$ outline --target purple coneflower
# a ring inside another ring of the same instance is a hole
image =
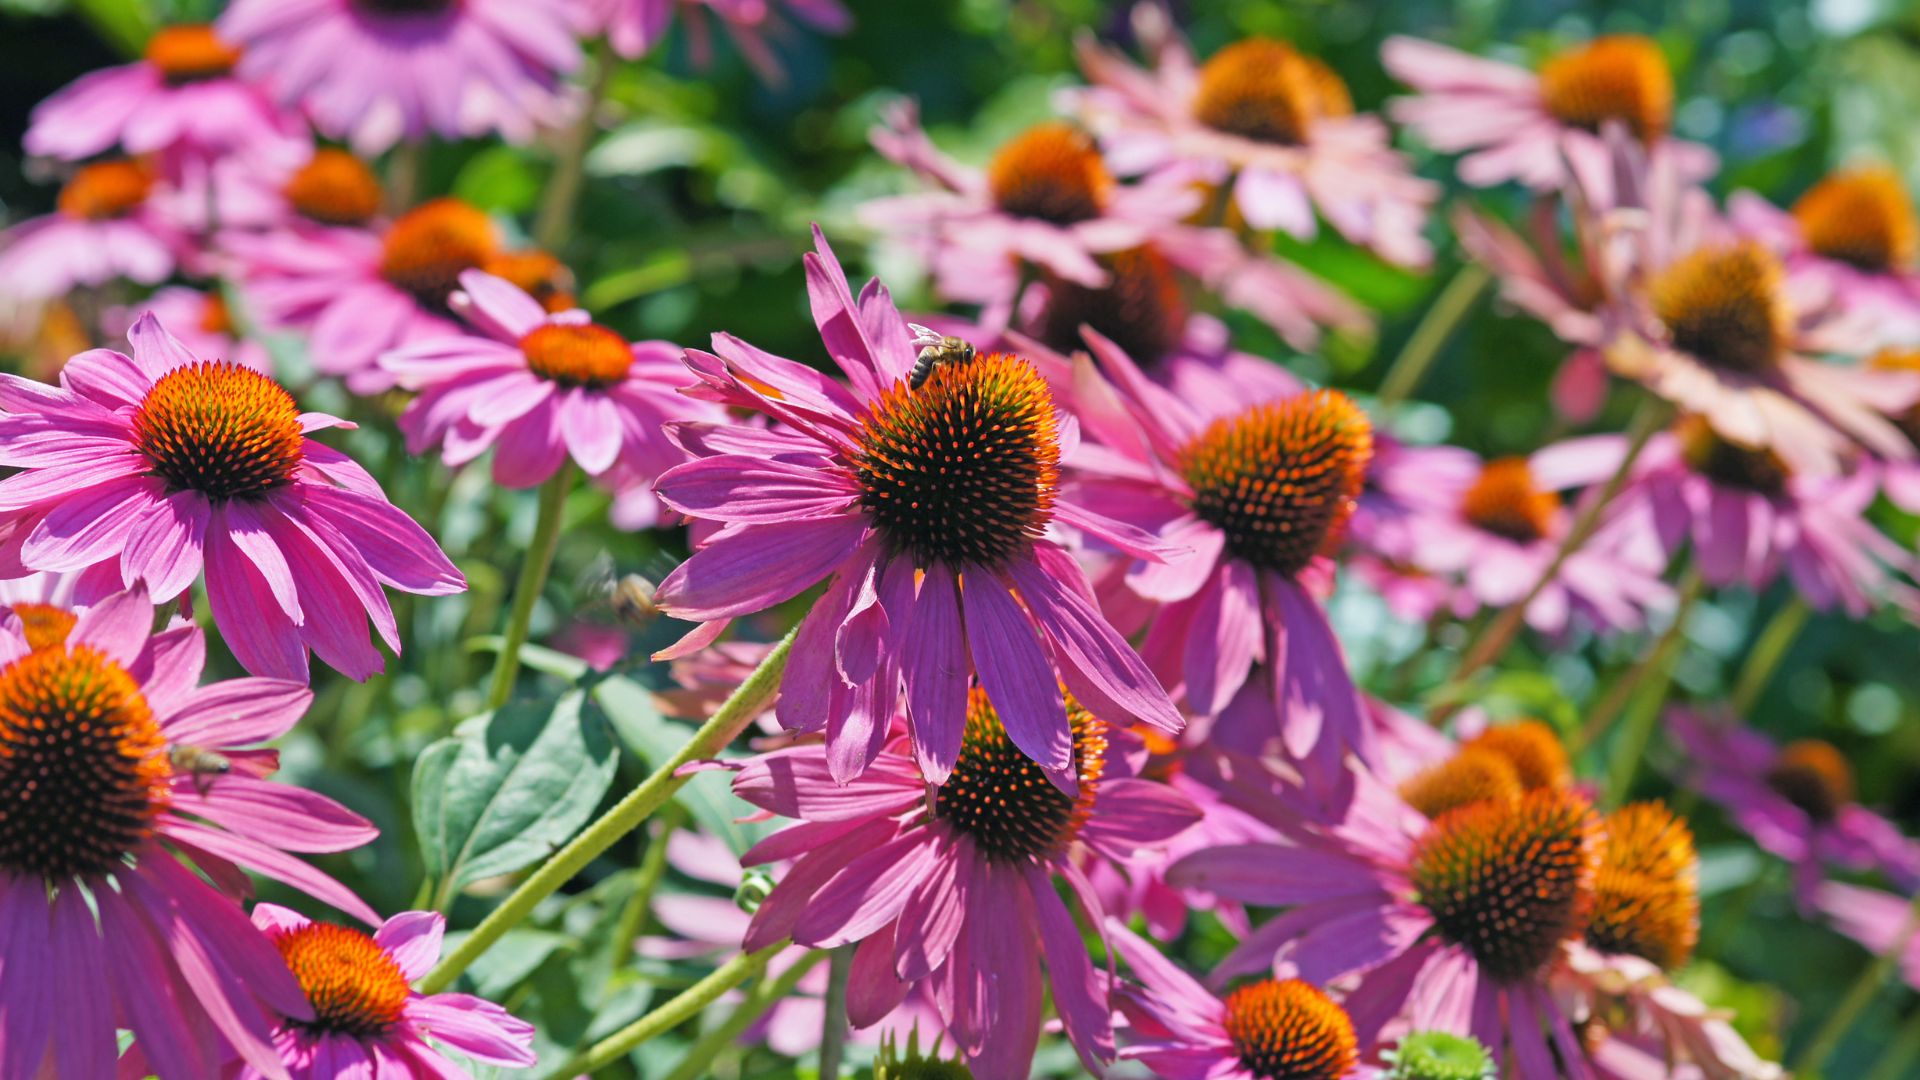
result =
[[[535,298],[510,282],[478,270],[463,271],[450,304],[481,334],[422,341],[384,354],[379,362],[402,389],[419,392],[399,419],[412,453],[438,446],[447,465],[460,466],[492,448],[494,480],[507,487],[524,488],[543,483],[570,458],[587,474],[599,476],[619,462],[630,473],[656,475],[686,457],[662,432],[663,425],[678,420],[718,419],[721,411],[690,400],[676,391],[687,380],[681,349],[666,342],[630,343],[577,308],[550,314]]]
[[[794,857],[793,866],[756,912],[744,946],[753,950],[791,936],[796,943],[826,948],[858,941],[848,993],[849,1018],[864,1027],[896,1008],[913,984],[927,980],[947,1030],[979,1076],[1026,1076],[1040,1031],[1042,1004],[1048,986],[1067,1035],[1095,1075],[1113,1055],[1109,1002],[1070,911],[1055,889],[1061,877],[1095,926],[1100,924],[1100,903],[1081,869],[1090,860],[1148,861],[1199,818],[1198,809],[1167,786],[1129,775],[1126,736],[1069,699],[1070,744],[1077,794],[1064,793],[1014,742],[986,693],[976,687],[967,695],[964,742],[945,782],[934,790],[902,740],[895,739],[863,775],[844,786],[835,781],[826,749],[813,744],[749,760],[734,779],[734,793],[761,809],[801,822],[773,835],[743,857],[748,865]]]
[[[108,160],[85,165],[75,171],[59,192],[55,212],[21,222],[0,233],[0,296],[31,301],[56,299],[78,287],[94,287],[121,280],[143,285],[159,284],[174,272],[184,239],[170,218],[157,210],[152,199],[157,181],[149,165],[130,160]]]
[[[1812,738],[1781,744],[1725,715],[1677,707],[1667,711],[1665,725],[1685,754],[1684,782],[1718,804],[1766,851],[1792,864],[1799,898],[1809,904],[1829,868],[1856,873],[1878,872],[1903,894],[1920,887],[1920,844],[1903,835],[1895,823],[1857,803],[1853,770],[1843,753],[1831,744]]]
[[[1370,248],[1392,262],[1419,266],[1430,261],[1431,247],[1421,232],[1438,186],[1412,174],[1404,157],[1392,148],[1388,127],[1376,116],[1356,114],[1345,82],[1325,63],[1273,38],[1250,38],[1225,47],[1201,65],[1158,8],[1142,4],[1152,69],[1139,68],[1122,55],[1083,38],[1079,63],[1092,86],[1076,95],[1080,110],[1102,142],[1112,166],[1127,176],[1168,170],[1222,189],[1219,194],[1248,226],[1312,241],[1318,230],[1316,211],[1348,240]]]
[[[108,597],[80,612],[0,613],[0,871],[0,1074],[90,1077],[112,1075],[119,1050],[115,1029],[130,1028],[148,1068],[166,1078],[215,1076],[223,1054],[234,1053],[267,1076],[286,1077],[261,1011],[266,1008],[304,1019],[312,1015],[298,987],[228,891],[245,891],[242,867],[279,880],[359,918],[377,922],[375,914],[346,888],[288,853],[345,851],[374,838],[372,825],[321,795],[266,781],[278,754],[258,746],[287,732],[313,699],[304,684],[249,677],[198,687],[206,645],[200,630],[189,625],[150,636],[156,610],[143,588]]]
[[[208,603],[225,642],[250,672],[306,681],[309,649],[340,672],[362,681],[385,667],[366,630],[369,617],[390,649],[401,649],[397,626],[382,585],[427,596],[463,591],[465,581],[423,529],[389,502],[375,480],[347,456],[310,438],[310,433],[345,423],[327,414],[301,412],[288,392],[266,375],[229,361],[199,359],[147,314],[129,331],[133,357],[100,348],[70,359],[57,387],[0,374],[0,463],[20,470],[0,483],[0,566],[72,572],[112,559],[125,582],[144,581],[157,601],[177,597],[205,572]]]
[[[439,958],[445,919],[438,912],[406,911],[382,922],[372,936],[350,927],[318,922],[277,904],[261,903],[254,907],[252,923],[264,932],[299,985],[308,1007],[294,1014],[277,1014],[272,1043],[292,1080],[330,1080],[354,1076],[428,1076],[452,1080],[466,1080],[468,1074],[431,1044],[443,1043],[478,1062],[510,1068],[528,1068],[537,1062],[531,1048],[535,1028],[492,1003],[464,993],[418,994],[408,984],[424,976]],[[251,1065],[238,1068],[232,1080],[260,1080],[273,1074]]]
[[[303,123],[274,104],[258,86],[234,75],[241,53],[208,25],[176,25],[160,29],[147,41],[141,61],[90,73],[34,107],[24,142],[27,153],[69,160],[86,159],[117,148],[130,155],[158,154],[171,161],[183,157],[204,161],[234,155],[259,164],[301,155],[309,140]]]
[[[1623,34],[1602,37],[1555,52],[1535,73],[1500,61],[1483,59],[1435,43],[1407,37],[1392,37],[1383,44],[1382,59],[1389,73],[1415,89],[1418,95],[1389,103],[1392,118],[1413,128],[1429,145],[1444,153],[1470,152],[1458,163],[1461,180],[1478,187],[1515,179],[1535,189],[1559,189],[1568,179],[1566,155],[1598,153],[1597,137],[1604,127],[1618,126],[1643,146],[1670,151],[1680,174],[1689,181],[1703,180],[1717,169],[1717,158],[1708,148],[1671,137],[1674,90],[1670,68],[1658,44],[1647,37]]]
[[[1058,497],[1058,464],[1079,434],[1030,361],[1005,353],[948,358],[914,379],[917,344],[882,286],[872,282],[856,301],[830,248],[816,231],[818,251],[806,257],[810,297],[824,343],[851,386],[722,333],[714,337],[714,353],[687,350],[700,397],[774,417],[780,428],[682,424],[678,438],[694,459],[660,476],[658,497],[677,513],[723,526],[658,587],[655,603],[674,617],[706,622],[755,613],[829,579],[829,589],[802,621],[782,686],[778,715],[789,729],[825,731],[835,778],[851,779],[880,753],[903,683],[915,750],[930,781],[944,780],[961,749],[968,676],[976,672],[1015,745],[1070,789],[1072,740],[1060,684],[1099,714],[1178,731],[1183,722],[1152,673],[1097,609],[1083,572],[1068,552],[1043,536],[1050,523],[1078,529],[1151,558],[1163,550],[1153,538]]]
[[[301,107],[324,134],[350,142],[357,151],[374,155],[403,140],[418,141],[430,134],[454,140],[495,132],[512,142],[529,143],[539,127],[553,123],[562,114],[561,76],[579,66],[581,56],[572,29],[568,0],[236,0],[219,19],[219,32],[244,49],[239,71],[266,84],[285,103]]]

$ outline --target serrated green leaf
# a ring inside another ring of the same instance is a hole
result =
[[[525,868],[559,847],[585,824],[612,783],[619,755],[604,713],[576,689],[553,699],[515,702],[463,724],[457,734],[426,749],[416,770],[413,803],[423,854],[430,874],[456,886]]]

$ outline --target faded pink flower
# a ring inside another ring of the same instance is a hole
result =
[[[466,582],[422,528],[387,500],[376,481],[344,454],[309,438],[312,432],[345,424],[329,414],[300,412],[290,395],[269,377],[233,362],[203,360],[185,348],[149,313],[128,332],[134,356],[99,348],[69,360],[58,387],[0,374],[0,463],[20,470],[0,483],[0,567],[72,572],[112,559],[126,583],[141,581],[162,602],[178,596],[205,572],[208,603],[224,640],[248,671],[306,681],[309,649],[343,674],[362,680],[384,669],[384,660],[366,636],[369,617],[394,652],[402,646],[382,585],[427,596],[463,591]]]

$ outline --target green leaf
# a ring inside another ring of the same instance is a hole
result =
[[[455,887],[527,867],[558,848],[586,823],[613,781],[619,755],[604,713],[578,689],[551,700],[518,701],[462,724],[455,735],[426,748],[414,772],[413,808],[426,866],[431,875]]]
[[[528,977],[554,953],[574,946],[571,935],[545,930],[523,928],[511,931],[501,937],[487,952],[477,958],[466,972],[473,981],[476,994],[497,1001]],[[445,950],[452,951],[465,936],[463,932],[446,934]]]

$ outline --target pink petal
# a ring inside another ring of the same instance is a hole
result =
[[[1045,769],[1061,771],[1072,768],[1072,738],[1057,680],[1026,613],[1015,601],[1004,583],[990,571],[968,573],[962,593],[967,641],[981,684],[1014,745]]]
[[[755,613],[787,599],[824,578],[857,549],[869,527],[863,518],[846,517],[817,522],[796,522],[720,534],[669,575],[656,592],[656,604],[675,618],[700,621]]]
[[[416,980],[425,975],[437,961],[441,952],[445,923],[444,917],[436,912],[410,911],[401,913],[387,920],[374,935],[374,940],[391,955],[408,980]]]

